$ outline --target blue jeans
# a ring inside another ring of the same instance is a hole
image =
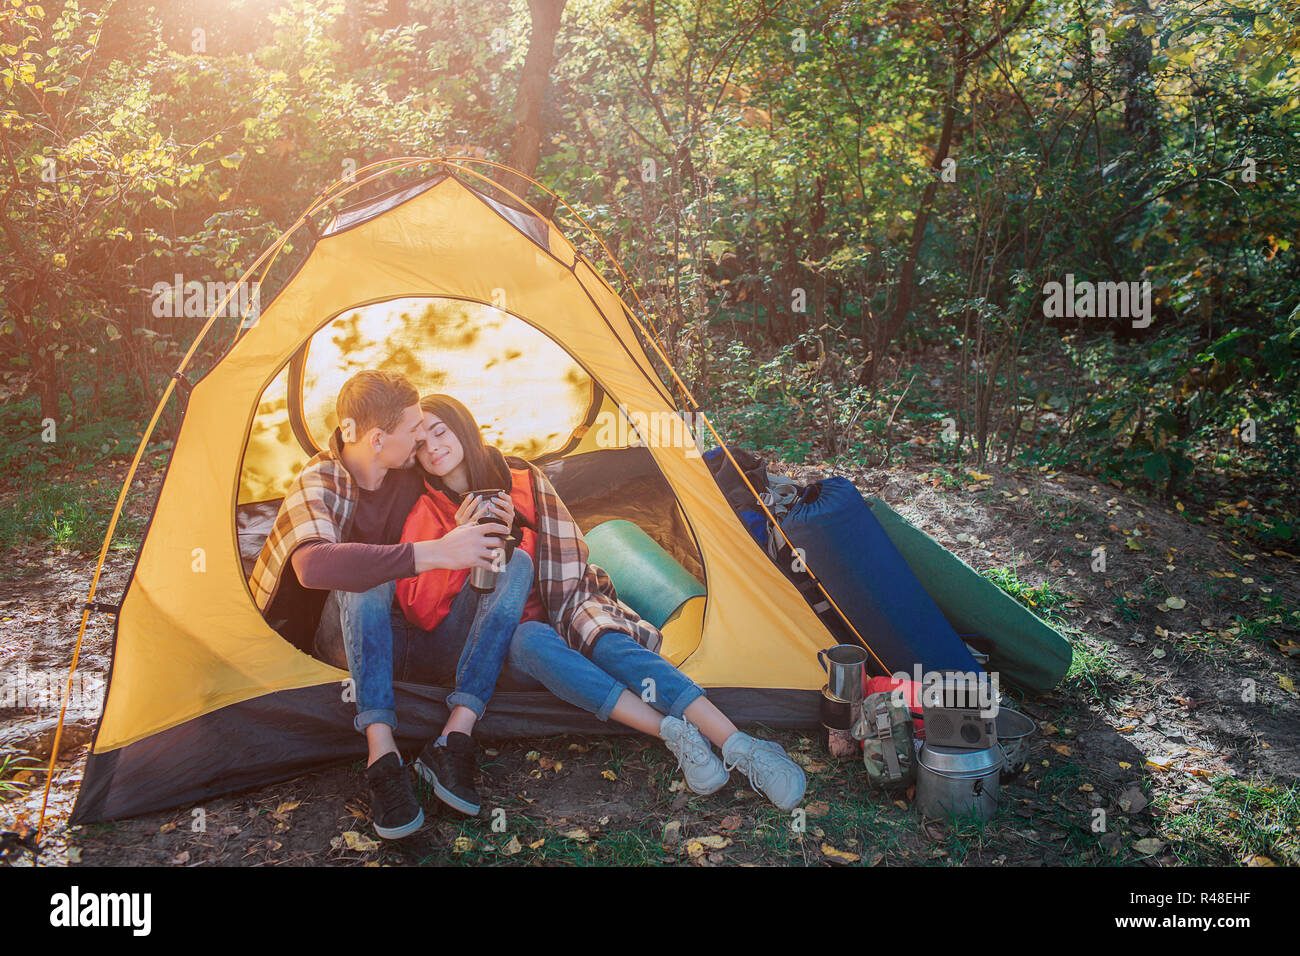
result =
[[[394,680],[454,685],[454,691],[446,697],[447,707],[468,706],[481,719],[503,667],[533,581],[533,560],[521,549],[515,548],[491,593],[481,595],[466,584],[452,603],[448,614],[431,632],[410,623],[394,601],[396,581],[387,582],[364,592],[331,591],[322,615],[321,627],[339,626],[355,691],[358,714],[353,724],[360,733],[371,723],[384,723],[396,728]]]
[[[511,642],[503,681],[521,689],[538,682],[558,697],[596,716],[603,721],[607,720],[622,692],[628,689],[663,714],[680,718],[686,707],[705,694],[703,690],[660,655],[645,648],[631,637],[620,632],[606,631],[597,638],[590,658],[569,647],[550,624],[538,621],[526,621],[518,625]]]

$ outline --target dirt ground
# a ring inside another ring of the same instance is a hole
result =
[[[814,731],[776,735],[807,769],[810,787],[800,816],[773,809],[738,773],[721,793],[701,798],[684,791],[670,755],[656,742],[626,737],[565,737],[499,743],[482,752],[484,814],[472,821],[441,810],[423,793],[428,825],[398,845],[373,840],[360,761],[177,810],[94,826],[66,828],[96,717],[85,713],[69,720],[50,798],[41,861],[45,865],[684,864],[880,865],[914,863],[990,865],[1300,863],[1300,702],[1295,691],[1300,637],[1286,612],[1300,605],[1300,563],[1291,554],[1250,549],[1211,517],[1200,525],[1190,515],[1085,477],[1041,471],[958,472],[948,480],[925,464],[845,472],[865,494],[876,494],[977,569],[1007,568],[1031,597],[1050,603],[1075,647],[1075,668],[1053,693],[1022,702],[1040,725],[1025,772],[1002,786],[1000,813],[991,821],[921,821],[910,793],[880,794],[867,791],[860,764],[833,760]],[[94,555],[24,552],[6,554],[10,575],[0,588],[0,669],[66,673],[95,562]],[[39,815],[44,777],[57,709],[0,709],[0,753],[33,760],[0,774],[0,830],[13,832],[1,851],[14,866],[33,864],[20,841]],[[92,613],[78,670],[101,678],[108,673],[112,619]],[[101,578],[96,600],[119,602],[134,554],[114,549]],[[129,507],[144,514],[156,488],[152,484],[132,496]],[[805,479],[828,471],[774,463],[771,468]],[[1094,548],[1106,547],[1107,570],[1093,571]]]

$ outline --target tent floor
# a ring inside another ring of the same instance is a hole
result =
[[[273,693],[215,711],[117,750],[91,755],[69,824],[77,825],[123,818],[160,810],[191,805],[209,798],[278,782],[343,761],[365,757],[364,737],[353,729],[354,703],[342,701],[341,685],[330,684]],[[563,734],[613,735],[633,732],[613,722],[604,723],[546,692],[502,692],[496,694],[475,735],[483,741],[542,737]],[[762,725],[775,730],[818,727],[820,691],[781,689],[709,688],[706,695],[740,726]],[[451,689],[401,683],[397,685],[398,743],[403,750],[416,751],[440,729],[448,714],[444,701]]]

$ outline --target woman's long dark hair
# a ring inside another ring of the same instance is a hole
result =
[[[496,448],[485,443],[481,431],[472,414],[460,401],[446,394],[431,394],[421,398],[419,403],[423,413],[435,415],[453,431],[462,446],[470,490],[493,488],[511,489],[512,481],[508,465],[502,453]],[[447,493],[453,501],[458,502],[461,496],[446,486],[440,478],[425,471],[425,477],[430,485]]]

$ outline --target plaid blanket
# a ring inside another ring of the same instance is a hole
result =
[[[336,543],[346,542],[359,495],[357,483],[343,464],[341,456],[341,432],[336,428],[330,439],[329,448],[319,452],[308,461],[290,485],[250,576],[249,584],[259,611],[266,615],[280,588],[290,556],[298,546],[314,540]]]
[[[612,581],[603,569],[588,562],[589,550],[579,528],[544,473],[532,463],[512,456],[508,461],[514,467],[528,469],[532,475],[537,521],[536,583],[551,624],[569,646],[588,656],[602,631],[626,633],[649,650],[658,652],[663,640],[660,631],[619,600]],[[358,498],[358,486],[341,460],[341,433],[335,428],[328,447],[311,458],[291,484],[248,581],[258,608],[265,616],[279,592],[290,557],[295,548],[314,539],[336,544],[346,541]]]
[[[627,634],[651,651],[658,652],[662,642],[661,632],[618,599],[612,580],[602,568],[588,562],[588,547],[577,524],[542,471],[530,462],[512,457],[506,460],[514,467],[527,467],[532,474],[537,523],[536,581],[551,624],[571,647],[589,657],[600,632],[615,631]]]

